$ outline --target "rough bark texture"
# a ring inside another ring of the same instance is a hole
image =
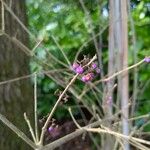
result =
[[[24,120],[23,115],[24,112],[27,112],[28,116],[31,118],[33,102],[32,97],[32,90],[31,85],[29,79],[23,79],[25,80],[21,80],[6,84],[0,85],[0,112],[4,115],[18,127],[18,128],[27,133],[27,126]],[[22,76],[29,74],[29,69],[28,64],[29,60],[28,56],[24,53],[4,35],[0,35],[0,40],[0,81],[4,81]],[[27,150],[31,148],[28,146],[11,131],[0,122],[0,149],[3,150]],[[24,44],[27,45],[28,43],[28,37],[27,35],[22,28],[14,19],[10,13],[5,9],[4,15],[5,17],[5,33],[6,33],[11,37],[15,37],[19,40]],[[25,4],[25,0],[6,0],[4,1],[20,19],[25,25],[26,23]],[[1,12],[2,6],[0,1],[0,29],[2,29],[2,10]]]

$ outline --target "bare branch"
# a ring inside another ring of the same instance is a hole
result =
[[[19,137],[25,142],[33,148],[35,149],[38,147],[34,144],[36,143],[34,143],[21,131],[14,125],[8,120],[7,121],[6,117],[4,117],[1,113],[0,116],[0,120],[7,126],[15,133],[19,136],[17,137]]]

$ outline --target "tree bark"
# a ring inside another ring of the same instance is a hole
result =
[[[111,76],[116,70],[119,71],[128,67],[128,38],[127,29],[127,1],[125,0],[121,1],[117,0],[110,0],[109,3],[109,53],[108,72],[108,76]],[[116,103],[117,103],[119,109],[121,103],[122,119],[122,132],[125,136],[129,134],[128,113],[128,73],[127,71],[123,73],[124,74],[118,76],[118,82],[117,99]],[[114,78],[107,83],[107,99],[105,100],[107,103],[108,97],[111,97],[111,102],[108,101],[107,106],[104,110],[107,112],[106,116],[108,117],[112,115],[112,108],[111,103],[113,103],[113,96]],[[114,144],[113,138],[109,138],[109,136],[106,136],[105,144],[104,148],[105,150],[109,150],[113,149],[113,145],[116,147],[117,144]],[[124,150],[130,150],[129,143],[125,141],[124,144]],[[108,122],[108,127],[111,128],[111,123]]]
[[[32,119],[32,105],[33,107],[32,89],[29,78],[28,79],[20,80],[13,82],[0,85],[0,112],[4,115],[11,121],[20,129],[26,133],[27,133],[27,126],[24,120],[23,113],[26,112]],[[13,43],[10,40],[5,34],[1,34],[0,37],[0,82],[15,78],[29,74],[29,60],[28,56],[24,53]],[[15,20],[9,12],[3,6],[0,0],[0,30],[1,30],[11,37],[15,37],[25,45],[28,46],[28,36],[19,24]],[[5,150],[28,150],[31,148],[28,146],[11,131],[0,122],[0,149]],[[16,16],[21,20],[23,24],[27,25],[27,20],[25,12],[25,0],[5,0],[4,2],[9,6]],[[4,9],[4,20],[3,17],[3,7]]]
[[[120,13],[121,13],[120,23],[121,33],[121,41],[120,54],[120,58],[122,61],[122,69],[124,69],[128,67],[128,31],[127,33],[128,29],[127,24],[128,23],[127,12],[127,0],[123,0],[125,1],[121,1],[120,7],[121,7]],[[128,121],[129,113],[128,105],[129,101],[129,97],[128,92],[129,92],[128,83],[128,71],[127,71],[123,73],[121,77],[121,101],[122,119],[122,131],[124,135],[129,135],[129,125]],[[124,150],[130,150],[130,147],[128,142],[126,141],[124,141]]]

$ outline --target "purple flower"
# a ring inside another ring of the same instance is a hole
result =
[[[77,63],[74,63],[72,66],[73,71],[76,73],[82,74],[84,71],[83,67]]]
[[[88,82],[92,80],[94,78],[94,74],[93,73],[89,73],[85,75],[84,75],[81,80],[84,82]]]
[[[144,62],[150,63],[150,57],[145,57],[144,60]]]
[[[51,126],[48,128],[48,131],[49,133],[53,131],[54,128]]]
[[[80,79],[84,82],[87,82],[87,80],[86,76],[84,76]]]
[[[84,70],[82,66],[78,66],[75,70],[76,73],[81,74],[85,71]]]
[[[73,63],[72,67],[74,71],[75,70],[77,69],[78,66],[79,68],[79,64],[77,63]]]
[[[59,128],[50,126],[48,129],[49,134],[54,138],[58,136],[59,136],[60,132]]]
[[[96,69],[97,68],[97,64],[95,63],[93,63],[92,66],[93,69]]]

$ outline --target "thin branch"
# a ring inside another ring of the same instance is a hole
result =
[[[148,141],[141,139],[133,137],[131,137],[126,135],[120,134],[122,133],[115,132],[111,130],[106,130],[99,128],[84,128],[85,130],[91,132],[104,133],[113,135],[119,137],[123,138],[127,140],[131,140],[141,143],[145,144],[150,145],[150,141]]]
[[[7,81],[2,81],[1,80],[0,85],[7,84],[17,81],[28,78],[34,75],[32,74],[28,74],[30,75],[27,75],[19,77],[13,79],[5,80]]]
[[[65,136],[57,140],[56,140],[53,142],[43,147],[41,150],[47,150],[54,149],[60,146],[65,143],[66,143],[76,137],[82,134],[83,133],[87,132],[86,131],[85,129],[96,127],[100,125],[100,124],[105,122],[106,121],[114,119],[117,115],[121,113],[121,111],[119,111],[119,112],[113,115],[108,118],[101,120],[95,122],[81,128],[82,129],[77,129],[76,131]]]
[[[80,129],[78,129],[75,131],[57,140],[56,140],[53,142],[43,147],[42,150],[47,150],[54,149],[60,146],[65,143],[66,143],[76,137],[80,135],[85,132],[87,131],[82,129],[84,128]],[[89,125],[85,126],[86,128],[99,126],[101,124],[99,123],[103,123],[101,121],[97,121]]]
[[[74,62],[76,62],[78,58],[79,55],[83,49],[85,47],[91,42],[93,41],[93,38],[96,38],[105,31],[108,27],[108,25],[106,25],[100,32],[95,35],[95,37],[92,37],[87,41],[82,44],[78,50],[75,57]]]
[[[33,48],[33,49],[31,50],[33,54],[34,52],[39,45],[40,47],[41,42],[42,44],[43,39],[41,39]]]
[[[130,4],[130,0],[127,0],[128,10],[129,17],[131,30],[132,32],[132,40],[133,50],[133,54],[134,58],[133,56],[134,63],[137,63],[137,55],[138,49],[136,49],[136,36],[134,22],[131,12]],[[133,100],[131,108],[131,116],[132,116],[134,115],[136,103],[138,90],[137,91],[138,81],[138,69],[136,68],[134,68],[133,73],[134,77],[133,90]]]
[[[35,36],[33,36],[33,35],[26,27],[14,13],[9,7],[3,0],[1,0],[6,9],[13,17],[21,26],[30,36],[35,38]]]
[[[85,93],[83,93],[78,97],[82,98],[90,89],[91,88],[96,85],[97,85],[102,82],[107,82],[117,76],[127,71],[139,66],[140,65],[144,62],[144,59],[141,60],[141,61],[133,65],[122,70],[115,73],[111,76],[110,77],[104,78],[95,82],[90,88],[88,88],[83,92]],[[150,57],[149,55],[148,57]]]
[[[35,149],[38,147],[34,144],[36,143],[34,143],[21,131],[14,125],[8,120],[7,121],[6,117],[4,117],[1,113],[0,115],[0,120],[8,127],[16,134],[19,136],[17,137],[19,137],[25,142],[29,145],[34,149]]]
[[[89,29],[91,30],[91,34],[93,39],[94,44],[98,58],[98,64],[100,69],[101,67],[101,73],[100,74],[102,79],[103,75],[103,67],[101,57],[102,59],[101,55],[102,55],[99,50],[98,45],[97,39],[95,38],[96,36],[95,37],[96,33],[95,35],[93,24],[92,19],[89,12],[84,3],[83,0],[79,0],[80,3],[82,7],[84,12],[85,12],[85,14],[88,20],[87,20],[89,23]]]
[[[5,30],[5,16],[4,11],[5,13],[4,8],[4,6],[2,0],[1,1],[1,10],[2,22],[1,20],[2,28],[2,32],[6,31]]]
[[[62,93],[59,97],[57,101],[51,111],[43,127],[42,126],[42,130],[40,138],[40,142],[39,142],[42,146],[43,142],[44,136],[45,133],[50,120],[51,120],[52,117],[57,107],[62,99],[64,95],[67,91],[71,85],[72,85],[79,75],[78,72],[72,79],[66,87]],[[89,66],[93,61],[97,59],[96,54],[90,61],[91,62],[87,63],[84,67],[83,65],[83,68]]]
[[[34,143],[36,143],[36,140],[33,129],[31,125],[30,121],[27,116],[25,112],[24,114],[24,118],[28,126],[30,132],[33,139]]]
[[[38,126],[38,121],[37,108],[37,74],[35,71],[34,82],[34,113],[35,123],[34,121],[35,125],[35,132],[36,140],[38,143],[39,139]]]
[[[77,127],[77,128],[81,129],[81,126],[78,124],[73,115],[70,107],[69,106],[68,110],[73,121]]]
[[[71,66],[71,64],[69,60],[61,47],[60,44],[59,44],[54,36],[51,36],[54,41],[56,45],[63,55],[69,66]]]
[[[59,97],[53,108],[50,113],[43,127],[42,126],[42,130],[40,138],[40,144],[43,144],[44,135],[45,133],[50,120],[51,120],[52,117],[58,105],[62,99],[64,95],[69,88],[76,79],[77,78],[79,74],[76,74],[70,82],[66,87],[65,89]]]

